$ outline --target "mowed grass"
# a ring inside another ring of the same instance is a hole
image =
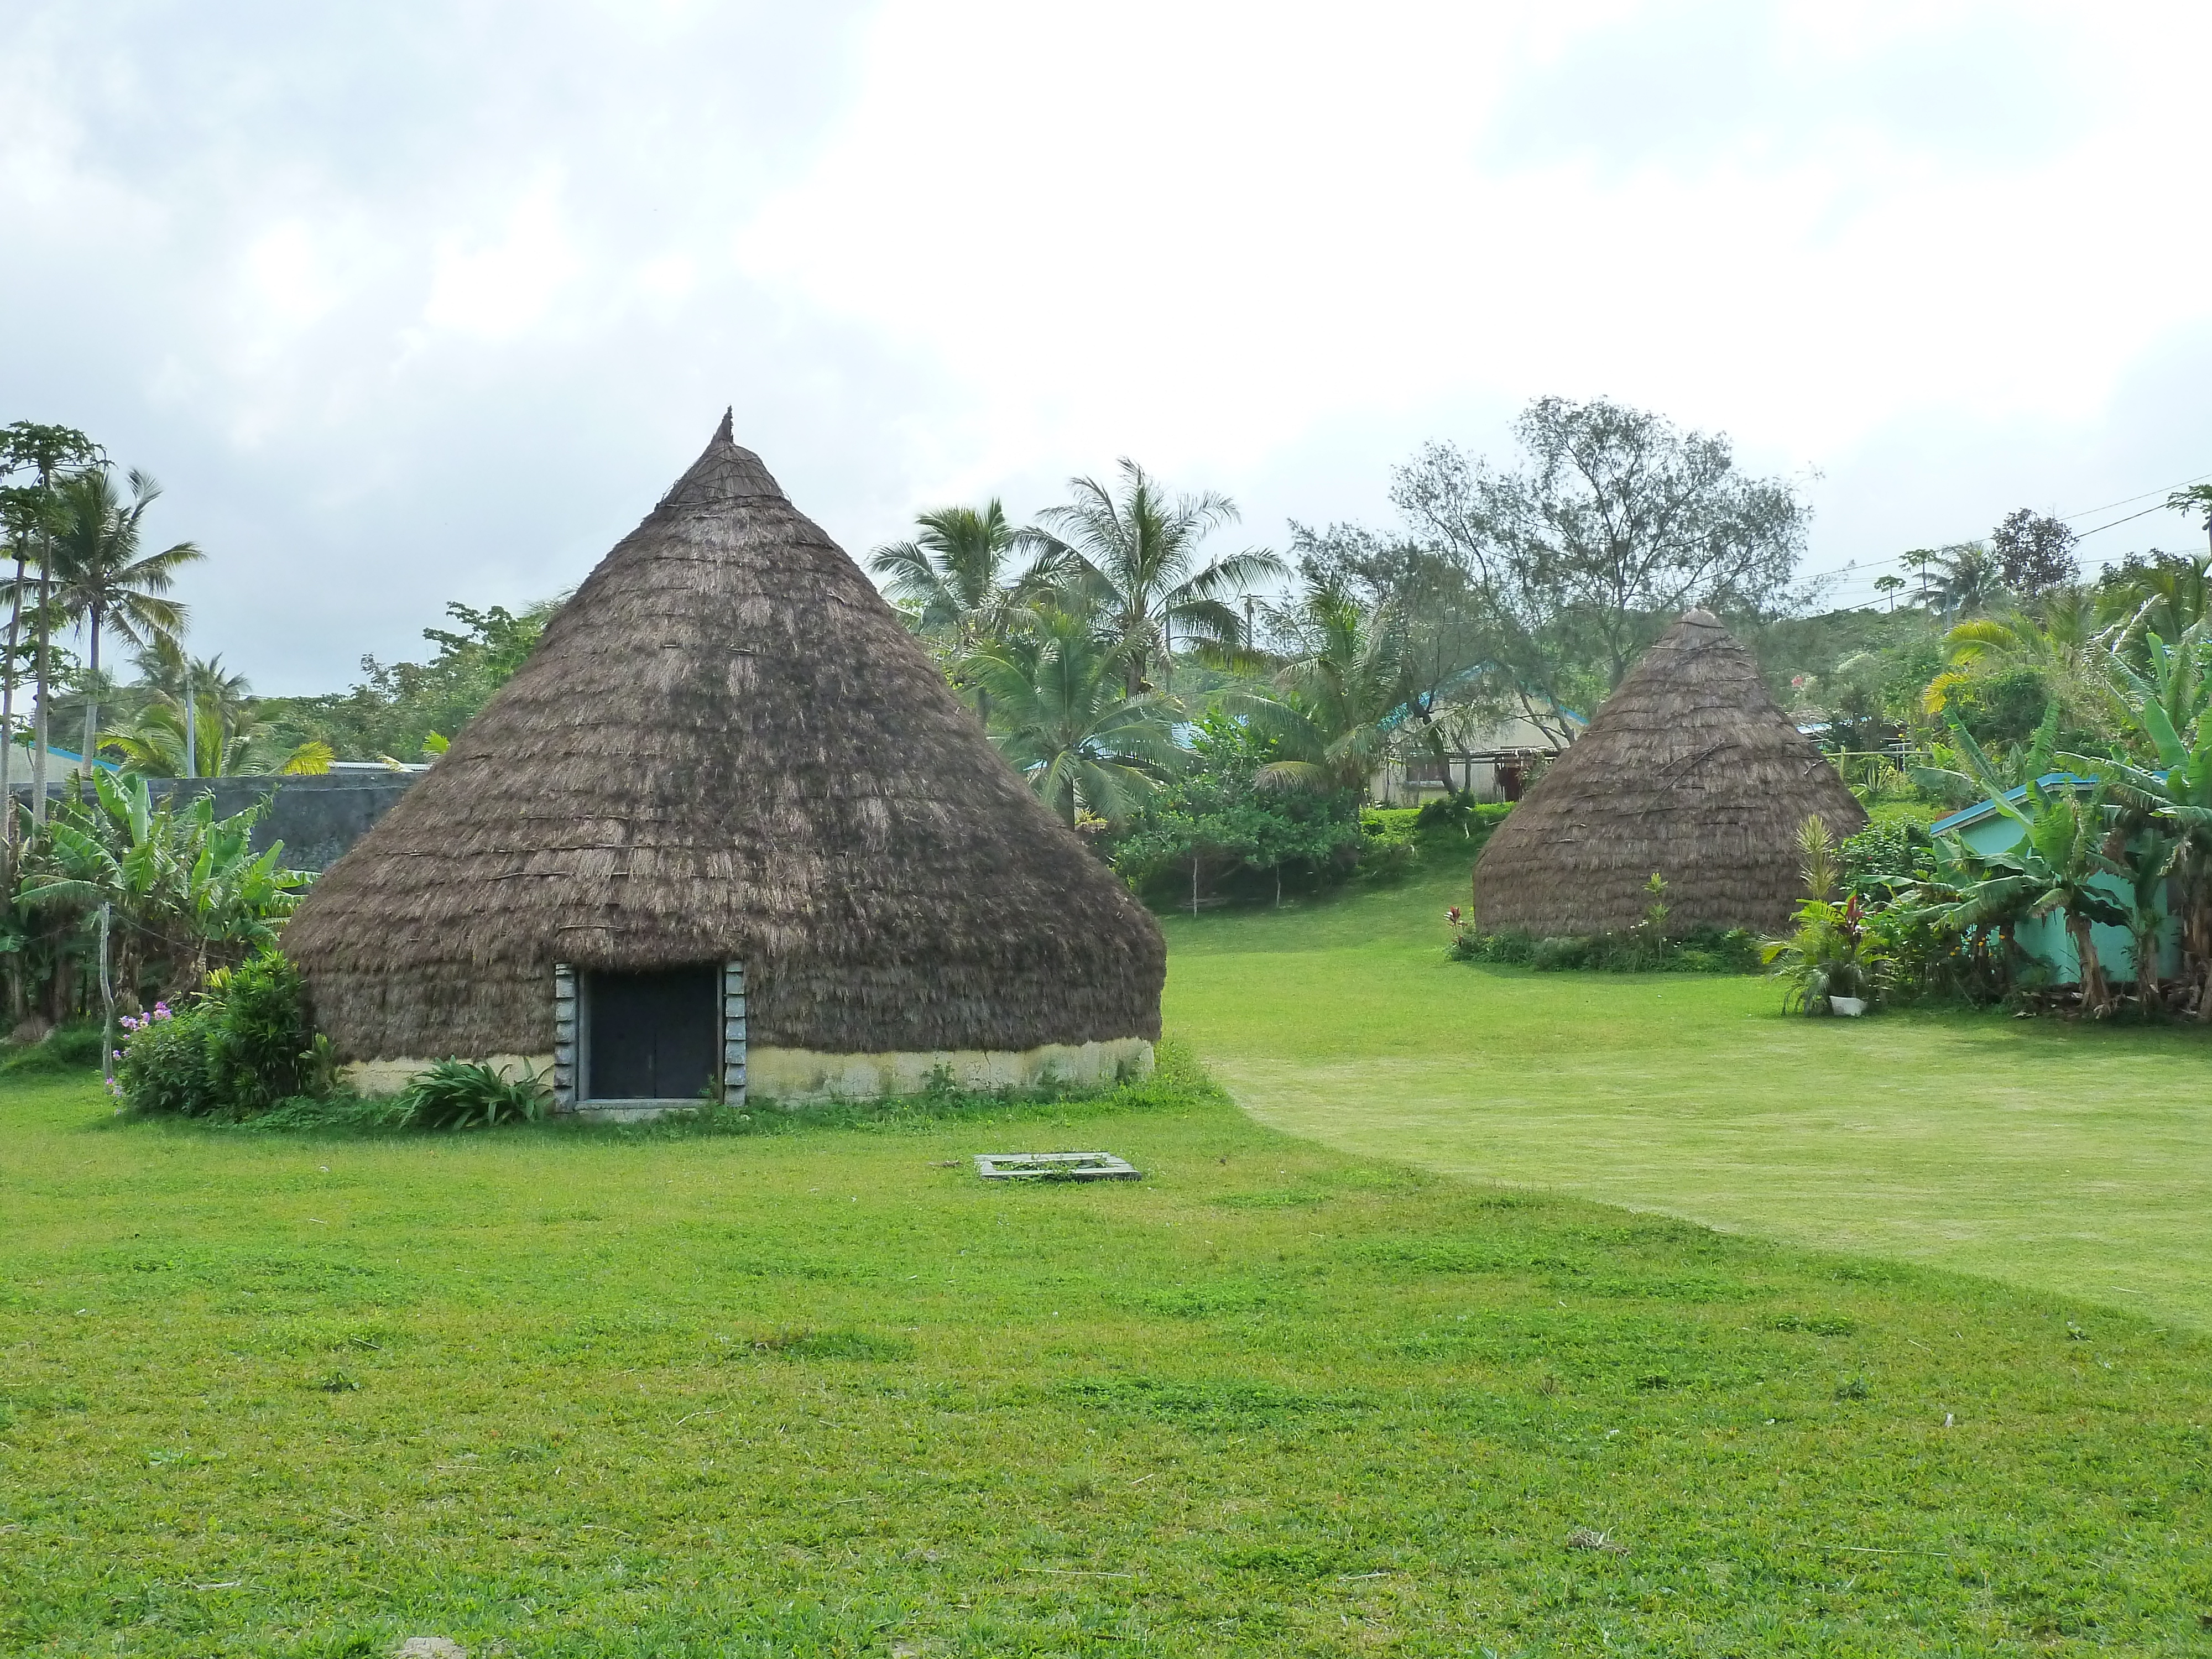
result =
[[[1818,1254],[1571,1200],[1470,1184],[1288,1138],[1249,1121],[1175,1057],[1161,1080],[1097,1103],[727,1138],[531,1130],[447,1138],[282,1137],[115,1121],[92,1084],[20,1081],[0,1086],[0,1651],[45,1655],[369,1655],[434,1633],[483,1655],[1896,1655],[2203,1651],[2212,1345],[2128,1316],[1923,1270]],[[978,1182],[974,1152],[1092,1147],[1125,1153],[1147,1172],[1141,1183],[1025,1188]]]
[[[1264,1121],[1364,1155],[1401,1158],[1458,1176],[1559,1190],[1796,1242],[1952,1267],[2212,1329],[2212,1032],[2008,1019],[2001,1014],[1893,1012],[1859,1021],[1783,1018],[1777,988],[1759,977],[1549,974],[1445,961],[1443,907],[1467,902],[1468,849],[1439,837],[1428,842],[1425,873],[1401,886],[1282,910],[1171,918],[1168,1019],[1244,1107]]]

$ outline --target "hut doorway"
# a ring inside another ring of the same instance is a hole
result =
[[[643,972],[589,971],[583,975],[585,1101],[698,1100],[719,1078],[723,1044],[723,968],[718,963]]]

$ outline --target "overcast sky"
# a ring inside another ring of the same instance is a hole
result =
[[[1976,537],[2021,505],[2100,527],[2212,471],[2212,218],[2204,209],[2212,7],[1937,3],[1110,4],[412,3],[345,7],[0,0],[0,416],[76,424],[167,486],[149,529],[210,553],[188,585],[196,654],[220,653],[268,693],[343,688],[363,652],[414,656],[447,599],[514,605],[573,586],[696,456],[726,406],[798,503],[856,555],[903,532],[915,510],[999,494],[1021,519],[1127,453],[1178,485],[1227,490],[1246,519],[1221,544],[1284,544],[1285,519],[1389,520],[1389,469],[1431,436],[1504,458],[1511,416],[1534,395],[1613,396],[1732,436],[1750,468],[1801,477],[1815,508],[1814,566],[1858,565],[1848,599],[1905,548]],[[2179,516],[2156,511],[2085,541],[2094,558],[2203,540]]]

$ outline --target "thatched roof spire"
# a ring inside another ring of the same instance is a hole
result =
[[[286,930],[285,945],[307,971],[319,1021],[345,1059],[545,1053],[552,1047],[552,964],[640,969],[735,958],[748,965],[753,1042],[840,1053],[992,1049],[1157,1036],[1164,951],[1157,925],[1010,769],[897,617],[849,558],[788,502],[757,455],[734,444],[727,414],[704,453],[554,617],[530,661],[453,739],[447,756],[323,878]]]
[[[1544,937],[1622,931],[1641,921],[1650,900],[1644,885],[1655,871],[1667,879],[1670,927],[1781,929],[1802,893],[1796,835],[1804,818],[1818,814],[1838,838],[1863,829],[1868,818],[1827,761],[1772,701],[1755,660],[1708,611],[1692,609],[1650,649],[1576,740],[1492,836],[1474,867],[1476,921],[1486,930],[1522,929]]]

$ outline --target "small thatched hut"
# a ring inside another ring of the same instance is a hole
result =
[[[981,1086],[1128,1074],[1148,1069],[1158,1030],[1164,946],[1157,924],[1010,769],[895,613],[848,557],[787,500],[757,455],[733,444],[728,416],[701,458],[556,615],[530,660],[454,738],[447,755],[320,880],[287,928],[284,945],[306,973],[316,1020],[364,1091],[383,1091],[447,1055],[552,1068],[562,1104],[633,1113],[715,1091],[789,1099],[918,1089],[939,1073]]]
[[[1868,818],[1832,766],[1771,700],[1753,657],[1706,611],[1691,610],[1650,649],[1592,720],[1491,837],[1474,869],[1475,921],[1486,931],[1520,930],[1541,936],[1585,935],[1625,930],[1641,921],[1651,900],[1645,884],[1655,872],[1666,879],[1670,929],[1708,927],[1778,932],[1802,895],[1797,835],[1805,817],[1819,815],[1838,839],[1864,828]]]

